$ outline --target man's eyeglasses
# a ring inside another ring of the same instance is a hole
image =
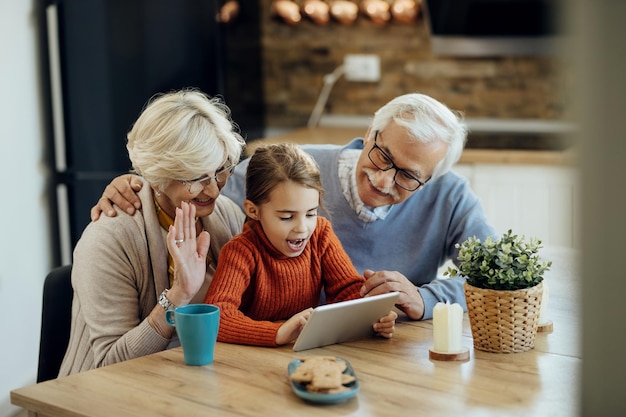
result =
[[[391,157],[384,152],[377,144],[376,142],[379,131],[376,131],[375,134],[373,148],[368,152],[368,156],[373,165],[381,171],[387,171],[391,169],[395,169],[394,180],[397,186],[408,191],[414,191],[418,189],[428,182],[430,178],[423,182],[418,179],[407,171],[396,166]]]
[[[224,185],[227,180],[232,174],[236,165],[232,165],[218,171],[212,176],[205,176],[198,179],[193,180],[189,181],[179,180],[182,184],[186,186],[190,194],[196,194],[202,191],[206,187],[210,185],[213,180],[219,185],[217,186]]]

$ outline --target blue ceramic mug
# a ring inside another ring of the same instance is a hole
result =
[[[220,311],[218,306],[207,304],[191,304],[166,311],[166,319],[168,324],[175,327],[182,346],[184,356],[184,360],[187,365],[201,366],[212,363],[214,358],[214,351],[219,327]]]

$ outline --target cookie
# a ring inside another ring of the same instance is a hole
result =
[[[295,382],[305,384],[307,391],[318,393],[338,393],[350,390],[345,385],[349,384],[355,380],[355,377],[347,374],[343,374],[347,367],[346,362],[339,360],[335,357],[331,356],[309,356],[301,359],[302,363],[290,376],[290,379]]]

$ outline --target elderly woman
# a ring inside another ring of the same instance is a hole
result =
[[[59,375],[66,375],[123,361],[163,350],[178,344],[174,329],[165,321],[165,311],[171,307],[202,302],[214,273],[219,252],[222,246],[242,228],[244,216],[240,208],[220,193],[240,157],[244,142],[231,121],[228,108],[218,100],[191,89],[157,96],[150,101],[128,134],[127,148],[134,170],[150,186],[141,188],[142,211],[136,216],[121,215],[104,218],[87,226],[75,248],[72,278],[74,293],[70,341]]]

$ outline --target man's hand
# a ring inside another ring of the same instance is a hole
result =
[[[109,217],[113,217],[117,214],[112,205],[116,205],[129,214],[134,215],[135,211],[141,208],[141,202],[137,194],[143,185],[142,179],[138,176],[130,174],[125,174],[115,178],[106,188],[102,196],[91,210],[91,221],[97,221],[102,213]]]
[[[409,281],[405,276],[396,271],[380,271],[364,270],[364,276],[366,281],[361,290],[361,297],[383,294],[396,291],[400,293],[396,306],[406,314],[411,320],[420,320],[424,314],[424,303],[422,298],[414,284]]]

